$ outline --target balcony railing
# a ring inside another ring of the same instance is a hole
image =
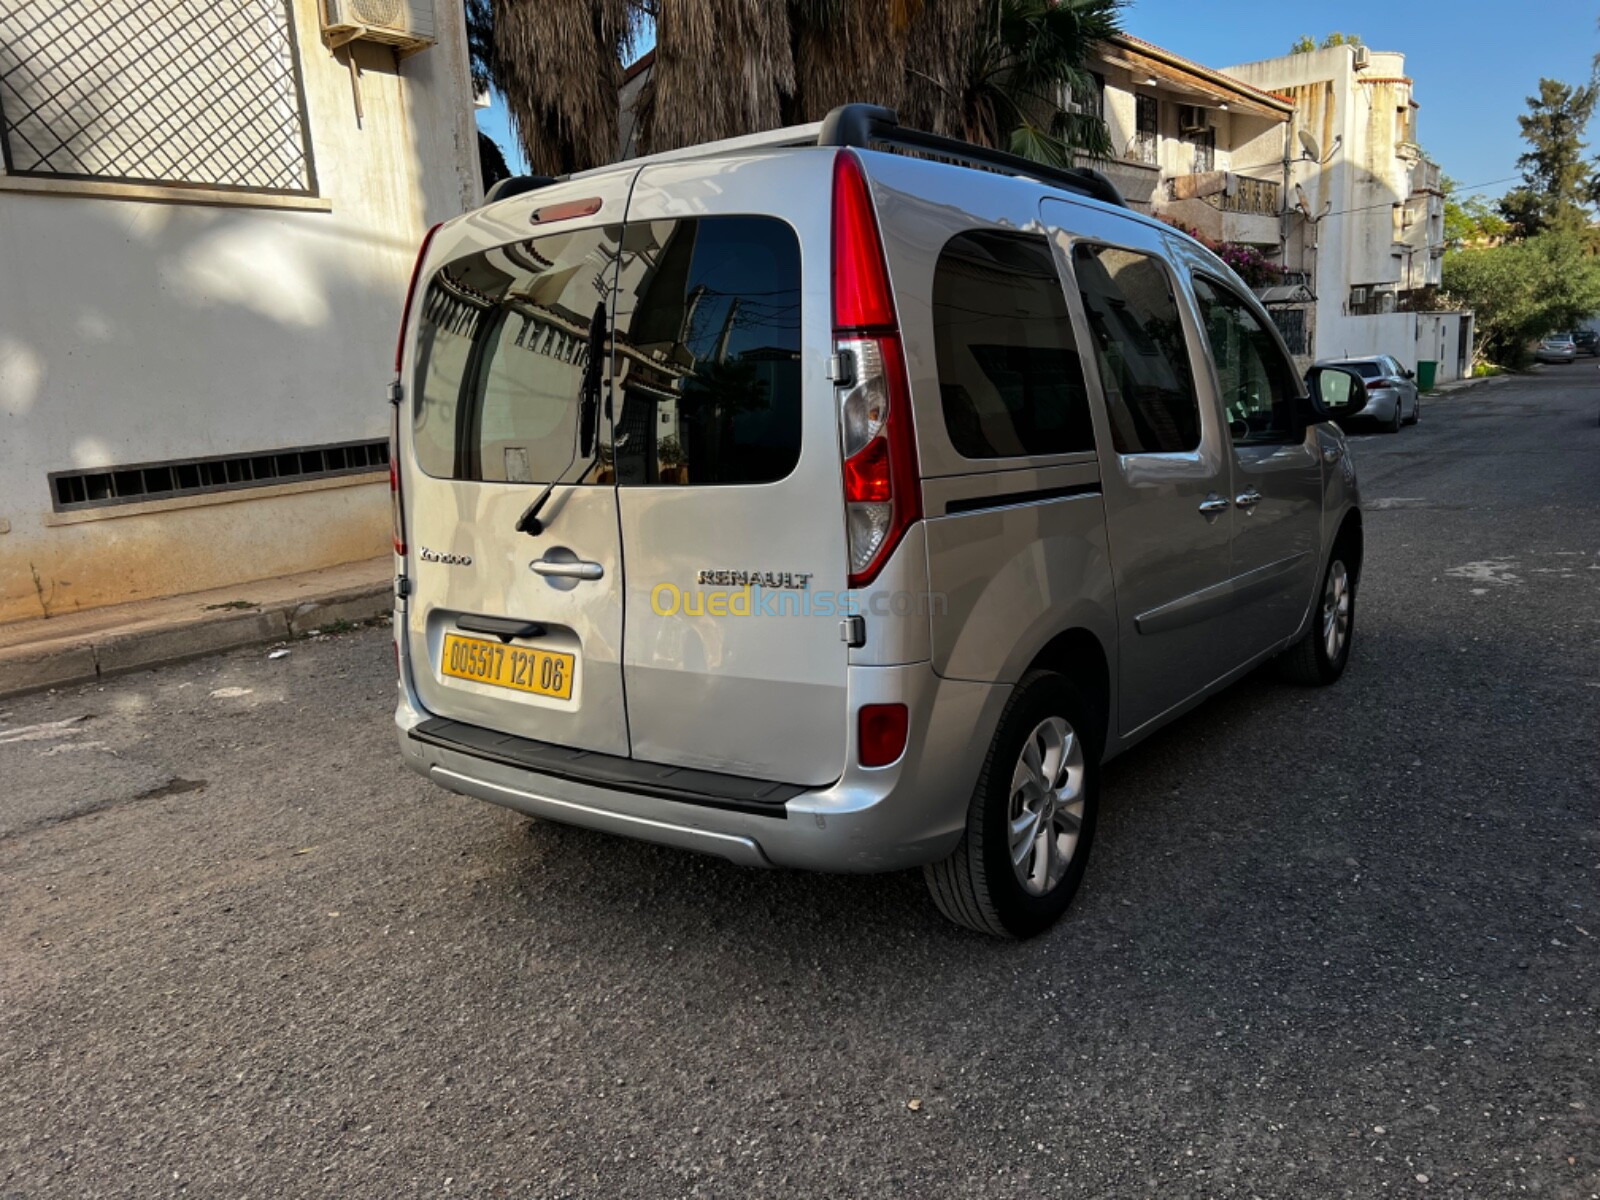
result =
[[[1222,192],[1205,198],[1208,203],[1224,212],[1255,215],[1280,216],[1280,183],[1240,176],[1234,179],[1233,195]]]

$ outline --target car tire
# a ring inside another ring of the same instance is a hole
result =
[[[948,859],[924,867],[925,881],[937,907],[951,921],[982,933],[1006,938],[1027,938],[1045,931],[1063,914],[1083,879],[1098,814],[1102,714],[1067,677],[1048,671],[1033,671],[1024,676],[1006,705],[974,789],[962,838]],[[1063,727],[1073,744],[1060,744]]]
[[[1413,412],[1411,416],[1405,423],[1409,425],[1417,425],[1420,421],[1420,414],[1421,410],[1420,401],[1420,394],[1414,401]]]
[[[1279,656],[1277,665],[1280,676],[1289,682],[1310,686],[1327,686],[1337,681],[1344,673],[1354,639],[1358,577],[1347,562],[1347,550],[1342,546],[1336,545],[1323,576],[1311,627],[1303,637]],[[1330,610],[1334,624],[1340,628],[1340,636],[1335,640],[1330,627]]]
[[[1391,419],[1382,426],[1385,433],[1398,433],[1402,426],[1402,402],[1396,397],[1394,413]]]

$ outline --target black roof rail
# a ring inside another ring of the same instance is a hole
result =
[[[540,175],[516,175],[499,180],[489,189],[484,198],[485,204],[527,193],[551,185],[557,181],[552,177]]]
[[[1041,164],[1004,151],[992,149],[899,124],[896,110],[874,105],[858,103],[842,105],[831,110],[823,120],[817,142],[819,146],[845,146],[869,149],[875,145],[925,151],[945,161],[989,171],[997,171],[1024,176],[1120,207],[1128,207],[1118,187],[1101,172],[1087,167],[1062,168]]]

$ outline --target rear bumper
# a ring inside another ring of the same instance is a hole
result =
[[[1396,411],[1400,404],[1400,398],[1398,392],[1390,390],[1369,391],[1368,402],[1361,411],[1353,415],[1355,419],[1390,422],[1395,419]]]
[[[874,770],[852,766],[830,787],[777,793],[789,797],[776,803],[727,807],[714,801],[699,803],[537,771],[446,742],[418,728],[433,719],[417,702],[404,667],[396,716],[401,753],[408,766],[448,790],[508,807],[527,815],[723,857],[748,866],[780,866],[832,872],[873,872],[905,869],[941,859],[952,851],[963,831],[969,799],[1010,686],[940,679],[926,662],[902,667],[849,667],[850,712],[867,703],[906,702],[912,715],[908,750],[896,764]],[[857,760],[852,718],[847,763]]]

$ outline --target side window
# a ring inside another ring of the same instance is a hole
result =
[[[1079,242],[1073,249],[1073,264],[1091,332],[1116,451],[1121,454],[1192,451],[1200,444],[1200,419],[1187,346],[1171,281],[1163,264],[1146,254]]]
[[[800,249],[793,228],[772,217],[723,216],[630,223],[623,237],[616,309],[617,346],[614,427],[617,480],[620,485],[681,485],[756,484],[777,481],[793,471],[801,450]]]
[[[1083,371],[1059,275],[1048,244],[1042,237],[974,231],[953,237],[942,250],[934,274],[932,311],[943,414],[952,445],[965,457],[975,459],[1065,454],[1095,449]]]
[[[1295,439],[1293,401],[1300,391],[1293,368],[1280,351],[1274,338],[1247,303],[1232,290],[1205,277],[1195,276],[1193,283],[1215,365],[1221,400],[1234,441],[1239,444],[1282,442]]]

